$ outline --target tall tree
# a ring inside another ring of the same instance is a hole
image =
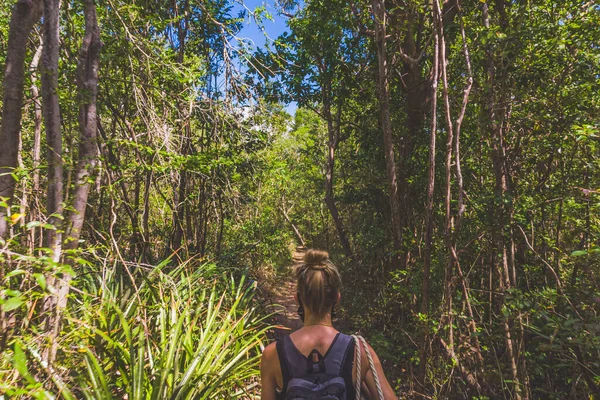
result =
[[[428,155],[427,180],[427,192],[425,222],[425,232],[424,236],[425,240],[423,264],[421,307],[420,312],[427,317],[430,309],[430,274],[432,254],[433,228],[434,217],[433,212],[433,208],[435,181],[435,169],[437,126],[437,90],[440,66],[445,60],[441,59],[440,50],[441,45],[438,15],[439,4],[437,0],[434,0],[432,10],[434,24],[434,52],[432,64],[432,91],[431,112],[430,135]],[[420,352],[420,362],[419,377],[424,383],[428,357],[427,342],[429,335],[429,327],[426,322],[423,327],[424,331],[422,337]]]
[[[371,6],[374,22],[374,38],[376,46],[377,60],[377,90],[379,106],[379,118],[383,137],[390,205],[391,219],[391,227],[393,243],[392,265],[395,269],[400,267],[400,256],[402,241],[403,224],[401,218],[401,210],[398,178],[394,146],[392,123],[390,111],[390,99],[389,76],[390,71],[387,47],[388,34],[387,30],[388,20],[385,0],[373,0]]]
[[[486,122],[490,137],[491,149],[491,158],[494,174],[494,202],[490,217],[492,236],[492,258],[498,274],[500,291],[504,293],[517,285],[514,267],[514,246],[512,232],[512,209],[513,195],[512,181],[507,163],[507,152],[506,135],[510,117],[510,92],[507,67],[496,60],[497,56],[490,45],[486,47],[486,60],[483,67],[485,77],[487,100],[484,106]],[[519,360],[519,345],[514,331],[509,320],[505,317],[503,321],[503,329],[513,385],[515,398],[519,400],[527,395],[528,390],[524,376],[525,372],[521,367]],[[507,13],[508,3],[504,0],[496,0],[495,5],[495,11],[498,17],[500,30],[506,31],[509,23]],[[483,24],[486,29],[490,29],[491,25],[490,16],[490,8],[488,2],[484,2],[482,6]]]
[[[39,21],[43,8],[43,0],[18,0],[13,8],[10,25],[3,84],[4,88],[2,118],[2,126],[0,132],[0,177],[0,200],[5,199],[7,206],[11,205],[15,189],[16,182],[13,175],[14,170],[17,166],[23,102],[25,59],[29,35],[34,24]],[[9,212],[7,207],[0,206],[0,239],[6,238],[9,232],[9,226],[6,218]]]
[[[177,182],[173,189],[174,198],[173,223],[173,231],[171,239],[171,252],[182,250],[182,242],[184,238],[185,215],[187,201],[187,183],[188,185],[187,171],[184,169],[179,172]],[[190,13],[188,1],[186,0],[180,3],[176,0],[172,0],[171,7],[176,26],[176,39],[177,62],[182,66],[184,65],[186,50],[186,38],[188,34],[188,16]],[[190,152],[190,144],[191,136],[190,121],[191,105],[189,108],[185,99],[180,99],[178,107],[179,118],[181,122],[178,127],[181,139],[180,144],[180,153],[187,156]],[[186,92],[187,88],[182,84],[180,88],[181,92]],[[186,251],[182,254],[178,254],[178,257],[185,257]],[[187,239],[184,247],[187,251]]]
[[[75,265],[74,255],[66,252],[77,249],[84,224],[90,186],[97,163],[98,144],[97,139],[97,98],[98,74],[101,44],[96,12],[96,7],[93,0],[84,0],[85,33],[79,54],[77,69],[77,84],[79,95],[79,144],[78,159],[75,171],[74,187],[71,208],[67,218],[64,248],[68,265]],[[64,271],[62,279],[56,284],[55,319],[51,325],[54,330],[53,335],[57,337],[60,326],[62,313],[67,304],[67,298],[70,288],[71,275]],[[54,358],[57,349],[55,341],[51,358]]]
[[[43,46],[41,68],[42,98],[43,102],[42,107],[45,125],[47,152],[47,177],[48,181],[46,207],[47,220],[56,229],[47,229],[45,234],[44,246],[51,250],[53,260],[58,261],[61,254],[62,234],[63,184],[63,170],[61,120],[58,90],[58,68],[60,41],[59,34],[59,18],[60,0],[44,0],[43,27]]]
[[[34,104],[34,134],[32,154],[32,166],[33,170],[32,187],[32,193],[35,198],[41,195],[40,188],[40,174],[41,152],[42,126],[42,121],[43,117],[41,100],[39,92],[38,83],[39,63],[43,48],[42,38],[40,36],[40,43],[33,57],[29,67],[31,75],[31,93]],[[40,221],[40,210],[36,201],[32,201],[29,207],[30,215],[29,221]],[[36,244],[36,229],[33,228],[30,233],[30,245],[33,249]],[[42,234],[38,236],[42,239]],[[43,245],[40,241],[39,245]]]
[[[324,201],[331,217],[342,248],[347,258],[353,259],[353,252],[343,216],[338,206],[335,194],[336,170],[336,154],[343,137],[342,133],[343,125],[348,123],[344,117],[348,101],[356,87],[356,77],[349,68],[349,63],[359,58],[357,55],[361,48],[359,37],[352,32],[353,28],[344,17],[349,11],[347,5],[340,3],[336,5],[312,2],[292,16],[288,23],[291,29],[291,35],[279,39],[275,44],[276,53],[269,55],[259,50],[258,56],[261,63],[268,65],[269,69],[260,73],[276,81],[283,82],[287,89],[288,94],[286,98],[292,97],[302,106],[312,109],[324,120],[327,133],[327,146],[324,173]]]
[[[42,90],[42,108],[45,124],[47,151],[47,175],[48,179],[46,209],[48,222],[53,227],[45,230],[44,245],[51,252],[50,256],[54,262],[60,262],[62,246],[63,174],[62,144],[61,121],[58,91],[58,68],[60,40],[59,35],[59,23],[60,0],[44,0],[43,24],[43,38],[41,86]],[[60,329],[56,312],[57,297],[51,295],[46,297],[43,307],[46,331],[51,333],[51,338],[55,339],[57,333]],[[50,287],[58,291],[68,282],[62,282],[52,271],[47,278],[47,282]],[[45,351],[44,356],[48,362],[52,362],[54,355],[55,343],[50,343],[50,347]]]

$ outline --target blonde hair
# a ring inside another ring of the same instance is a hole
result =
[[[337,300],[342,286],[341,277],[337,268],[329,259],[329,254],[325,251],[313,249],[309,249],[305,254],[303,262],[295,268],[295,273],[297,280],[297,289],[300,302],[313,313],[319,315],[323,315],[330,311]]]

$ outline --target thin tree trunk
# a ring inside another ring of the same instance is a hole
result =
[[[407,23],[407,32],[404,36],[400,50],[400,56],[403,62],[402,77],[403,85],[406,91],[404,108],[406,112],[408,133],[402,136],[399,148],[398,173],[398,188],[400,201],[401,223],[402,227],[412,226],[410,221],[412,205],[409,197],[411,193],[404,166],[405,161],[410,159],[414,140],[426,134],[425,127],[426,118],[431,99],[430,94],[430,81],[431,75],[427,77],[422,77],[424,55],[429,43],[423,43],[421,37],[424,30],[426,21],[425,14],[421,14],[421,18],[417,19],[411,15],[407,18],[418,21],[416,39],[412,20]],[[441,12],[443,27],[452,24],[459,8],[460,0],[444,0]]]
[[[142,239],[139,227],[140,202],[141,182],[141,178],[138,176],[135,177],[133,199],[134,203],[133,210],[134,220],[131,227],[132,231],[130,242],[129,250],[131,259],[135,259],[140,257],[142,253]]]
[[[351,259],[353,255],[350,244],[345,231],[334,197],[333,187],[335,164],[335,153],[339,139],[339,117],[335,127],[331,110],[331,100],[329,96],[330,88],[326,87],[323,91],[323,113],[326,119],[328,135],[328,144],[327,163],[325,187],[325,201],[332,217],[339,237],[346,256]],[[338,105],[338,116],[341,112],[341,107]]]
[[[185,209],[184,204],[186,196],[187,175],[185,171],[180,171],[178,180],[177,181],[177,185],[173,188],[178,191],[175,203],[175,208],[173,214],[174,218],[173,225],[173,231],[171,243],[171,252],[179,251],[182,247],[184,215]]]
[[[63,174],[62,141],[58,92],[59,27],[59,14],[60,0],[44,0],[44,30],[43,37],[44,43],[42,55],[42,68],[43,72],[41,76],[43,105],[43,114],[45,123],[46,139],[48,150],[47,156],[48,172],[48,182],[46,211],[49,223],[55,226],[57,230],[47,229],[45,233],[45,247],[51,249],[54,260],[58,262],[61,250],[61,221],[63,194]]]
[[[390,109],[390,100],[387,59],[386,38],[387,18],[384,0],[372,0],[372,11],[375,22],[375,40],[377,48],[378,70],[377,77],[378,85],[378,94],[380,114],[380,122],[383,134],[384,148],[389,191],[393,246],[392,266],[395,270],[400,267],[400,254],[402,242],[402,233],[403,229],[401,217],[400,200],[394,148],[392,127]]]
[[[198,251],[201,256],[205,256],[206,247],[208,223],[209,215],[209,208],[207,204],[207,185],[206,178],[201,178],[199,199],[198,204],[198,213],[199,219],[198,226],[197,243]]]
[[[460,23],[461,35],[463,43],[463,51],[467,73],[467,85],[464,90],[463,100],[461,110],[455,124],[455,140],[454,145],[457,185],[458,199],[457,211],[454,230],[453,248],[457,271],[461,283],[464,299],[470,320],[469,325],[474,347],[479,362],[483,365],[483,357],[481,352],[479,340],[477,336],[477,327],[474,314],[471,306],[468,283],[464,277],[456,250],[456,240],[461,225],[462,215],[465,211],[464,198],[464,189],[460,155],[460,136],[462,124],[465,115],[469,97],[473,84],[470,56],[468,48],[462,16],[460,16]]]
[[[42,68],[41,80],[42,94],[42,108],[45,126],[47,149],[47,178],[48,182],[46,206],[47,220],[56,229],[46,229],[44,233],[44,246],[49,249],[54,262],[59,262],[61,254],[62,232],[63,173],[62,140],[58,91],[59,28],[59,16],[60,0],[44,0]],[[55,345],[52,340],[58,330],[58,317],[55,313],[57,301],[60,295],[61,284],[51,271],[46,278],[48,287],[56,290],[57,295],[50,295],[45,298],[42,306],[44,314],[43,328],[51,335],[50,347],[44,351],[44,357],[48,363],[52,362]]]
[[[433,6],[438,10],[435,13],[438,19],[439,35],[439,53],[442,84],[442,97],[444,102],[447,136],[445,158],[445,225],[444,234],[448,255],[446,266],[445,276],[446,318],[446,323],[448,327],[448,344],[453,350],[454,348],[452,305],[453,279],[454,267],[457,261],[455,258],[456,254],[454,243],[453,218],[451,205],[452,195],[452,161],[453,155],[454,133],[449,96],[447,69],[446,46],[443,26],[441,22],[441,11],[438,6]]]
[[[40,211],[38,207],[40,192],[40,170],[41,148],[42,120],[42,104],[37,83],[38,77],[37,75],[39,63],[43,48],[42,38],[40,35],[40,44],[36,50],[29,67],[31,75],[31,92],[34,104],[34,111],[35,115],[34,120],[35,125],[34,132],[34,139],[32,155],[33,161],[32,194],[35,199],[30,207],[30,221],[36,221],[40,219]],[[30,244],[32,251],[35,246],[36,229],[32,227],[30,235]]]
[[[79,117],[80,138],[77,167],[75,173],[75,185],[72,203],[72,210],[69,214],[68,219],[67,237],[65,243],[65,249],[75,249],[83,226],[90,187],[91,177],[96,167],[98,146],[97,139],[97,108],[96,104],[98,80],[99,58],[101,46],[99,30],[96,14],[96,10],[93,0],[84,0],[84,7],[86,31],[79,56],[77,81],[80,98]]]
[[[18,219],[19,223],[21,227],[25,227],[26,221],[24,217],[27,213],[28,203],[28,187],[26,179],[22,179],[21,183],[22,185],[20,206],[19,213],[20,215]],[[18,165],[19,169],[24,170],[25,168],[22,155],[23,151],[23,144],[22,135],[19,135],[18,148],[17,155],[18,153]],[[12,231],[11,234],[12,237]]]
[[[560,270],[561,266],[560,257],[561,249],[560,251],[563,216],[564,197],[561,193],[561,198],[559,201],[559,207],[556,226],[555,244],[554,259],[555,267],[554,267],[557,274],[560,274]]]
[[[446,190],[445,197],[446,219],[445,239],[448,250],[448,264],[446,273],[447,321],[449,328],[449,346],[453,346],[452,326],[453,322],[451,313],[452,307],[453,272],[456,268],[462,288],[463,300],[470,319],[468,326],[470,332],[469,339],[474,350],[478,362],[482,368],[483,359],[478,339],[476,335],[477,329],[471,305],[467,281],[463,275],[456,247],[456,242],[462,214],[464,210],[463,183],[460,159],[460,129],[464,118],[473,81],[470,60],[462,18],[460,23],[467,74],[467,85],[464,91],[461,109],[456,121],[455,129],[452,121],[448,85],[446,48],[444,28],[440,22],[440,55],[443,87],[443,95],[447,128],[446,159],[445,167],[446,177]],[[451,174],[453,150],[456,167],[458,198],[458,210],[455,219],[452,213],[451,206]],[[442,21],[442,16],[438,12],[438,20]]]
[[[508,227],[508,211],[503,201],[509,193],[508,179],[504,157],[505,152],[502,131],[502,125],[498,120],[496,104],[497,89],[495,88],[496,82],[496,67],[492,50],[488,47],[486,51],[486,59],[484,63],[484,70],[486,79],[487,93],[486,115],[491,136],[492,148],[491,155],[495,179],[495,186],[494,190],[495,204],[493,211],[494,215],[492,219],[493,245],[492,254],[500,254],[500,257],[495,257],[495,264],[501,275],[501,291],[505,292],[511,288],[511,282],[506,240],[504,236]],[[519,375],[519,365],[515,351],[515,343],[512,337],[511,329],[508,318],[504,317],[503,326],[506,348],[510,366],[515,399],[522,400],[522,390]],[[483,22],[486,29],[490,29],[490,21],[488,3],[483,2]],[[498,10],[502,19],[504,10],[501,6]],[[504,24],[508,23],[504,20]]]
[[[305,241],[299,230],[293,222],[289,216],[285,206],[285,199],[283,199],[283,205],[281,206],[281,210],[284,216],[285,220],[289,223],[292,228],[295,235],[299,242],[302,247],[305,247]]]
[[[97,21],[95,3],[91,0],[84,0],[85,34],[79,54],[77,73],[77,85],[80,98],[79,117],[80,139],[79,143],[78,160],[75,173],[75,185],[72,200],[72,208],[67,219],[66,236],[63,249],[70,251],[77,249],[85,218],[88,197],[93,173],[96,167],[98,146],[97,139],[97,109],[96,104],[98,80],[99,58],[101,46],[99,29]],[[71,278],[70,274],[63,272],[63,277],[57,284],[55,319],[52,325],[53,331],[53,339],[57,337],[60,330],[62,311],[66,308]],[[52,342],[51,360],[54,359],[57,349],[56,342]],[[75,260],[69,256],[65,261],[72,266],[76,265]]]
[[[142,252],[141,259],[143,263],[148,263],[150,258],[150,234],[149,225],[150,203],[150,191],[152,176],[152,171],[148,170],[146,173],[144,191],[144,205],[142,219],[142,233],[143,247]]]
[[[33,25],[39,20],[42,13],[43,5],[42,0],[18,0],[13,8],[10,22],[3,83],[4,91],[3,98],[2,121],[0,133],[0,189],[0,200],[5,199],[9,208],[14,195],[16,182],[13,177],[12,172],[17,167],[20,130],[21,126],[24,83],[25,56],[27,51],[27,41]],[[9,225],[6,218],[10,211],[0,205],[0,240],[8,236]]]
[[[223,235],[224,231],[224,218],[225,218],[223,210],[222,197],[222,193],[218,192],[219,218],[219,225],[216,239],[215,254],[217,260],[221,256],[222,244]]]
[[[439,6],[436,0],[434,0],[433,18],[434,24],[434,55],[432,63],[431,110],[430,139],[429,145],[428,176],[426,208],[425,223],[425,242],[422,284],[421,314],[427,316],[429,312],[429,284],[432,253],[433,219],[433,202],[435,182],[435,164],[437,121],[437,89],[439,73],[440,59],[439,49],[440,50],[437,11]],[[419,377],[423,384],[427,367],[427,352],[428,324],[424,323],[420,354],[420,362]]]
[[[34,195],[39,195],[39,186],[40,174],[39,167],[41,155],[41,141],[42,119],[42,105],[37,84],[38,77],[37,76],[38,67],[44,45],[40,43],[33,57],[29,67],[31,75],[31,91],[34,104],[34,108],[35,116],[34,120],[35,124],[33,154],[33,191]],[[44,39],[40,38],[41,42]]]
[[[589,253],[590,245],[590,241],[589,239],[591,231],[591,217],[590,213],[592,198],[591,193],[584,193],[585,211],[585,229],[582,235],[579,248],[588,252],[585,263],[585,272],[588,271],[591,258]],[[576,286],[580,264],[576,262],[571,273],[570,282],[571,286]],[[590,188],[589,168],[586,163],[584,175],[584,188]],[[587,153],[586,157],[590,157]]]
[[[185,168],[180,171],[177,183],[173,188],[174,194],[177,190],[177,201],[175,201],[175,209],[173,213],[173,232],[171,242],[171,251],[178,253],[180,259],[185,256],[179,250],[181,249],[184,236],[184,226],[187,195],[187,172]],[[178,55],[177,60],[182,66],[185,59],[185,49],[187,32],[187,15],[188,1],[184,2],[180,11],[177,1],[173,0],[171,4],[177,24],[177,44]],[[186,111],[185,103],[181,101],[178,106],[179,113],[182,120],[180,128],[182,132],[182,139],[180,153],[184,156],[188,155],[190,135],[189,126],[189,116]],[[186,90],[182,86],[181,91]]]

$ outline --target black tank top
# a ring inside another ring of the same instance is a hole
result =
[[[347,400],[353,400],[356,396],[353,383],[352,369],[353,369],[355,346],[354,341],[351,336],[339,332],[335,337],[328,350],[322,357],[322,362],[328,374],[340,376],[344,381],[346,388]],[[293,378],[304,376],[307,372],[307,365],[311,364],[310,357],[308,358],[301,353],[296,347],[289,336],[285,336],[282,340],[277,340],[276,346],[282,373],[283,383],[283,387],[281,391],[276,393],[276,400],[285,400],[289,381]],[[318,352],[317,349],[310,353]]]

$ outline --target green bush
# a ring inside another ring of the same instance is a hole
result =
[[[248,285],[244,277],[237,279],[220,276],[214,264],[193,265],[189,262],[173,268],[164,263],[153,268],[136,267],[137,271],[104,267],[100,273],[81,274],[75,284],[77,288],[71,299],[61,335],[59,356],[53,368],[46,368],[38,349],[43,338],[32,328],[28,333],[11,338],[10,350],[5,351],[0,361],[0,392],[15,397],[109,399],[181,399],[250,398],[257,384],[252,378],[257,376],[261,344],[265,339],[264,318],[254,304],[254,285]]]

